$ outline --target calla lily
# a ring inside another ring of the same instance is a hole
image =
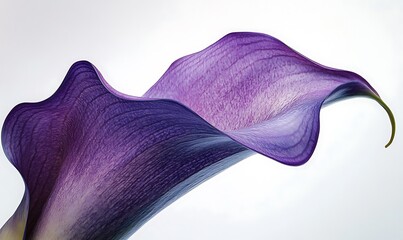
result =
[[[257,33],[231,33],[200,52],[183,57],[173,63],[159,81],[141,97],[128,96],[118,92],[108,85],[100,73],[91,63],[84,61],[74,63],[58,90],[49,98],[41,102],[20,104],[11,111],[5,121],[2,131],[2,144],[7,157],[22,175],[26,186],[25,195],[16,212],[0,231],[0,239],[119,239],[128,237],[153,216],[169,204],[205,180],[254,153],[259,153],[287,165],[300,165],[308,161],[317,143],[319,131],[319,114],[322,106],[350,96],[367,96],[377,101],[388,112],[392,125],[392,135],[388,145],[392,142],[395,127],[392,113],[369,83],[360,76],[352,72],[325,67],[308,59],[271,36]]]

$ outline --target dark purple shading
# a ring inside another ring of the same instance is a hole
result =
[[[380,101],[372,87],[361,77],[355,73],[327,68],[309,60],[268,35],[249,33],[234,33],[225,37],[203,51],[177,60],[157,83],[141,98],[131,97],[118,93],[108,85],[97,70],[88,62],[78,62],[72,66],[61,86],[53,96],[41,103],[26,103],[16,106],[8,116],[3,126],[2,141],[5,153],[24,178],[29,196],[29,211],[25,235],[27,239],[119,239],[135,231],[151,217],[177,198],[208,178],[256,151],[285,164],[300,165],[309,159],[316,145],[319,131],[319,112],[323,103],[354,95],[366,95]]]
[[[41,238],[41,226],[52,224],[63,229],[63,239],[118,239],[132,229],[137,227],[184,191],[226,167],[233,164],[250,153],[245,147],[231,140],[184,106],[170,100],[130,100],[117,97],[103,86],[93,66],[87,62],[78,62],[72,66],[59,90],[50,98],[42,102],[21,104],[14,108],[8,117],[3,128],[2,137],[3,147],[8,158],[20,172],[23,177],[30,195],[29,213],[26,231],[27,238]],[[75,203],[82,193],[76,189],[91,188],[91,199],[99,201],[88,206]],[[56,222],[68,216],[71,209],[80,209],[80,214],[75,216],[70,227]],[[211,166],[210,171],[199,172]],[[192,177],[192,182],[186,180]]]

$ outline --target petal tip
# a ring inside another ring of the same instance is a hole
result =
[[[391,125],[391,134],[390,138],[388,142],[385,146],[385,148],[387,148],[391,145],[393,141],[395,136],[396,126],[395,119],[393,113],[387,105],[381,100],[382,103],[381,104],[384,109],[385,109],[388,114]]]
[[[377,95],[373,94],[372,96],[374,100],[378,102],[384,109],[387,113],[391,124],[391,134],[390,138],[388,142],[385,146],[385,148],[388,148],[392,143],[394,139],[396,130],[396,124],[394,116],[392,111],[391,110],[383,100]]]

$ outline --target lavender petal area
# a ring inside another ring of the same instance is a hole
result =
[[[312,61],[290,48],[279,40],[265,34],[244,32],[228,34],[211,46],[197,53],[186,56],[174,62],[158,82],[146,92],[145,97],[174,99],[187,106],[211,124],[226,133],[238,142],[255,151],[288,165],[299,165],[305,163],[310,157],[316,145],[319,131],[319,111],[324,102],[328,103],[346,97],[363,95],[376,99],[380,99],[378,95],[365,79],[355,73],[326,67]],[[393,128],[393,116],[390,116]]]
[[[84,61],[75,63],[54,95],[40,103],[24,103],[17,106],[8,115],[2,130],[2,144],[7,157],[22,175],[26,185],[26,195],[15,215],[6,224],[0,232],[0,239],[4,239],[14,231],[25,239],[122,239],[133,233],[149,219],[173,201],[207,179],[256,152],[288,165],[299,165],[308,161],[317,143],[319,131],[319,113],[322,105],[350,96],[363,95],[375,99],[387,110],[392,122],[392,141],[394,132],[393,115],[374,90],[364,79],[355,73],[324,67],[304,57],[276,39],[267,35],[254,33],[231,33],[204,50],[177,60],[151,89],[142,97],[133,97],[121,94],[110,87],[99,72],[91,63]],[[21,227],[16,228],[17,223],[26,228],[21,236]]]

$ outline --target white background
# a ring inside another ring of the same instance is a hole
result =
[[[227,33],[235,31],[255,31],[273,35],[303,54],[325,65],[354,71],[365,77],[375,88],[394,112],[397,123],[397,133],[395,141],[388,150],[383,147],[389,138],[390,126],[386,113],[376,102],[369,99],[356,98],[337,103],[322,110],[319,142],[312,158],[307,164],[299,167],[284,166],[268,158],[256,155],[245,160],[195,189],[164,210],[141,228],[131,239],[234,239],[403,239],[403,157],[401,127],[403,123],[402,100],[398,98],[402,91],[403,63],[402,1],[273,1],[111,1],[44,1],[0,0],[0,121],[2,122],[12,107],[21,102],[42,100],[50,96],[58,87],[71,64],[84,58],[95,64],[113,87],[124,93],[140,96],[161,76],[171,62],[182,56],[205,48]],[[10,217],[19,203],[23,190],[22,178],[0,152],[0,226]]]

